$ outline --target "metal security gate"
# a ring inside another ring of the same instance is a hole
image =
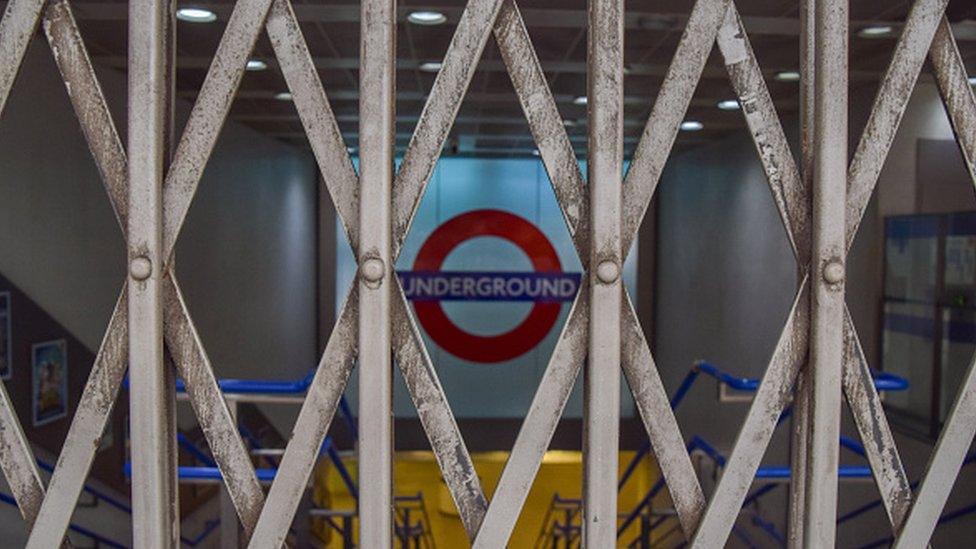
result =
[[[920,486],[912,493],[844,300],[845,259],[927,54],[969,170],[976,184],[976,102],[944,12],[948,0],[915,0],[863,134],[848,166],[848,0],[802,0],[802,147],[798,168],[733,1],[696,0],[625,179],[623,175],[623,0],[589,0],[589,175],[585,182],[515,0],[469,0],[400,168],[394,171],[396,1],[363,0],[361,44],[361,174],[355,172],[289,0],[238,0],[184,132],[172,136],[174,61],[173,2],[130,0],[128,143],[122,146],[67,0],[10,0],[0,23],[0,110],[39,21],[43,26],[128,244],[129,273],[49,485],[44,485],[7,394],[0,391],[0,464],[31,532],[29,547],[60,545],[127,366],[131,377],[133,531],[138,548],[178,545],[174,434],[174,376],[181,376],[251,547],[282,546],[353,365],[360,364],[361,546],[392,546],[392,364],[401,369],[467,532],[476,548],[505,546],[580,369],[585,379],[584,543],[590,548],[616,545],[619,367],[626,375],[687,539],[696,547],[717,547],[725,543],[782,411],[796,401],[789,542],[796,547],[834,546],[837,492],[838,440],[842,396],[847,396],[899,547],[923,547],[932,533],[976,430],[976,368],[971,366]],[[587,273],[491,502],[486,499],[440,383],[392,268],[486,43],[494,35]],[[172,255],[177,237],[258,35],[264,29],[270,38],[328,189],[359,262],[359,271],[329,341],[269,493],[263,491],[180,292]],[[706,502],[632,304],[619,279],[625,252],[634,240],[713,44],[718,43],[795,254],[799,284],[795,301],[715,494]],[[164,343],[179,372],[164,367]]]

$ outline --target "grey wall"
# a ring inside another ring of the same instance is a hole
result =
[[[695,359],[706,359],[739,376],[761,377],[788,313],[795,290],[795,263],[749,135],[745,131],[727,140],[672,158],[658,190],[655,333],[656,361],[668,388],[672,394]],[[849,257],[847,300],[870,364],[878,366],[878,319],[882,272],[883,216],[895,213],[913,213],[916,202],[916,141],[921,138],[953,139],[934,85],[923,82],[914,96]],[[744,404],[718,404],[714,381],[700,380],[677,415],[685,438],[699,433],[728,456],[748,406]],[[838,529],[840,547],[847,547],[869,542],[890,533],[883,510],[877,509]],[[897,435],[899,448],[911,479],[921,476],[932,444]],[[841,488],[840,513],[879,497],[872,483],[844,483]],[[853,93],[852,138],[859,136],[875,92],[868,88]],[[933,542],[958,546],[976,522],[969,518],[939,529]],[[785,424],[778,431],[764,461],[768,464],[787,464],[788,428]],[[780,488],[763,505],[763,514],[784,529],[786,491]],[[960,478],[947,510],[970,503],[976,474],[967,472]],[[857,437],[845,411],[844,433]],[[843,452],[842,462],[854,464],[860,461]],[[787,130],[795,143],[795,124],[788,120]]]
[[[295,379],[316,365],[317,175],[311,155],[230,123],[224,130],[206,171],[177,248],[177,270],[195,322],[219,377]],[[0,122],[0,271],[91,349],[97,350],[124,276],[124,242],[46,43],[34,40]],[[99,74],[123,135],[125,78],[119,73],[104,70]],[[288,436],[292,411],[280,407],[268,409],[279,430]],[[22,535],[18,521],[0,521]],[[181,104],[178,109],[184,118],[189,105]],[[86,363],[71,366],[89,369]]]

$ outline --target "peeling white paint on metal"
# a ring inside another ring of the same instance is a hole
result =
[[[240,0],[235,5],[213,60],[176,149],[166,177],[163,200],[166,213],[164,233],[163,256],[168,262],[207,163],[229,111],[259,33],[262,29],[272,0]]]
[[[710,501],[691,545],[697,548],[708,548],[722,546],[727,539],[768,445],[780,416],[792,397],[792,391],[797,374],[806,359],[808,346],[810,295],[808,275],[802,281],[787,321],[746,418],[739,432],[721,479]]]
[[[880,86],[866,126],[862,134],[849,169],[848,178],[848,201],[846,211],[847,249],[850,249],[873,192],[907,106],[933,38],[947,6],[949,0],[916,0],[912,8]]]
[[[623,185],[624,191],[622,221],[622,248],[625,253],[629,250],[651,201],[680,126],[684,118],[730,4],[730,0],[696,0],[678,46],[641,137]]]
[[[320,169],[320,174],[330,194],[353,251],[358,250],[359,232],[359,181],[333,112],[291,4],[288,0],[274,0],[266,25],[268,34],[283,75],[293,96],[295,105]]]
[[[397,257],[414,218],[420,202],[479,61],[501,7],[502,0],[469,0],[462,14],[422,112],[395,179],[393,190],[393,223],[394,231],[393,256]]]

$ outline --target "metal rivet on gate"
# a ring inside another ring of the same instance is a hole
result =
[[[600,262],[597,268],[597,277],[602,283],[609,284],[615,282],[619,276],[620,272],[619,268],[616,262],[611,260],[607,260]]]
[[[149,278],[152,272],[152,263],[146,256],[140,256],[133,259],[130,264],[130,273],[133,278],[139,281],[143,281]]]
[[[385,266],[383,260],[376,258],[370,258],[363,262],[361,269],[361,273],[364,279],[368,282],[375,283],[380,281],[383,277],[385,273]]]
[[[845,279],[845,269],[843,264],[838,260],[831,260],[824,266],[823,275],[824,280],[829,284],[839,284]]]

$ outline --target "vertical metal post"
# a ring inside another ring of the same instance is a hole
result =
[[[790,449],[791,477],[788,522],[788,545],[790,549],[800,549],[803,545],[803,525],[805,518],[805,488],[807,484],[807,466],[810,425],[810,402],[812,394],[810,379],[811,368],[807,367],[799,372],[797,379],[793,408]],[[800,101],[801,149],[801,174],[805,187],[809,190],[813,175],[813,120],[815,92],[815,49],[814,45],[815,31],[816,0],[803,0],[800,5],[800,68],[801,78]],[[805,270],[809,269],[809,264],[798,268],[798,285],[802,279]]]
[[[613,547],[616,543],[617,495],[616,490],[618,467],[621,334],[621,209],[623,137],[623,0],[589,0],[588,69],[589,139],[588,175],[590,199],[590,255],[588,259],[590,302],[588,358],[584,382],[584,488],[583,545],[587,547]]]
[[[843,357],[844,293],[846,238],[845,216],[846,208],[848,150],[848,24],[849,0],[817,0],[815,15],[815,80],[813,154],[813,234],[810,354],[808,379],[811,386],[810,415],[804,531],[804,547],[834,547],[835,533]]]
[[[358,251],[359,265],[359,397],[360,445],[359,449],[360,485],[360,545],[364,547],[391,547],[393,543],[392,440],[392,382],[390,305],[392,276],[391,237],[392,182],[394,177],[396,0],[363,0],[361,13],[360,114],[360,242]]]
[[[132,458],[133,537],[135,547],[176,547],[180,541],[175,474],[175,438],[172,429],[174,387],[164,359],[161,284],[164,274],[162,189],[172,102],[171,62],[173,2],[159,0],[130,0],[129,13],[128,127],[129,193],[128,245],[129,277],[128,317],[129,321],[130,419]]]

